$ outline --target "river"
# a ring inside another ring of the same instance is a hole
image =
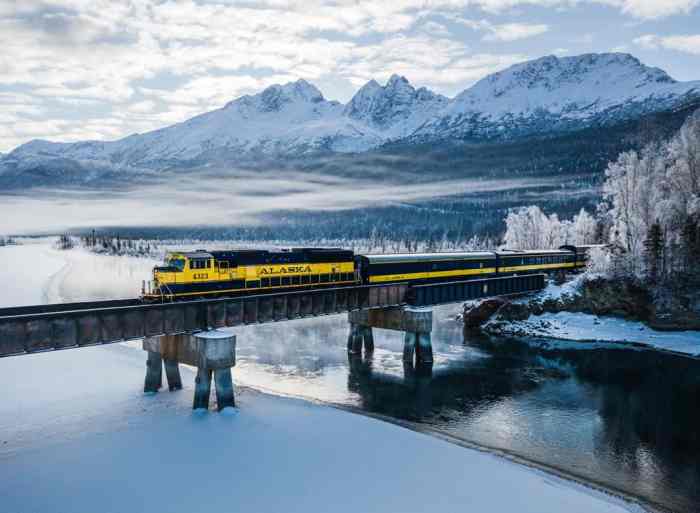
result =
[[[700,439],[697,428],[700,417],[700,360],[616,344],[546,343],[536,340],[497,339],[465,332],[454,318],[458,307],[437,307],[433,341],[436,362],[430,367],[405,366],[402,360],[402,333],[375,329],[376,350],[370,355],[349,357],[345,349],[348,327],[343,315],[238,329],[238,365],[233,373],[237,382],[265,390],[344,405],[414,423],[464,441],[499,450],[638,497],[669,510],[686,513],[697,512],[700,499]]]

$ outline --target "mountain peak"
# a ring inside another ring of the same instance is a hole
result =
[[[516,64],[486,77],[458,95],[438,118],[430,120],[419,129],[423,133],[437,132],[461,137],[483,133],[520,135],[558,130],[575,130],[594,120],[600,123],[614,122],[669,108],[686,98],[697,98],[700,91],[697,83],[678,83],[660,69],[646,66],[633,56],[625,53],[603,53],[561,57],[550,55],[526,62]]]
[[[272,112],[281,110],[285,105],[298,102],[313,103],[319,103],[325,101],[322,93],[317,87],[303,79],[299,79],[295,81],[282,84],[274,84],[269,86],[259,93],[254,95],[247,95],[234,100],[226,104],[224,108],[228,108],[242,104],[263,111]]]
[[[560,58],[553,55],[546,56],[527,62],[516,64],[502,71],[492,74],[476,84],[473,89],[478,89],[481,84],[498,84],[502,88],[523,88],[530,89],[545,88],[550,91],[564,87],[573,83],[579,83],[609,81],[626,82],[635,88],[648,83],[676,83],[673,79],[660,69],[646,66],[633,56],[626,53],[590,53],[580,55]]]
[[[405,77],[396,74],[392,74],[387,83],[385,87],[388,89],[395,89],[401,87],[405,87],[407,86],[413,89],[409,81]]]
[[[371,80],[356,93],[345,108],[344,115],[356,120],[366,123],[370,126],[379,130],[393,130],[401,133],[408,132],[416,128],[418,118],[423,119],[426,111],[431,109],[436,110],[446,103],[447,99],[424,88],[416,90],[405,77],[393,73],[384,86],[379,85],[375,80]]]

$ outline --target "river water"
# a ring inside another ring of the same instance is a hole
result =
[[[332,402],[421,424],[468,442],[499,449],[633,495],[675,512],[700,512],[700,360],[614,344],[583,345],[576,343],[529,340],[497,339],[465,333],[455,318],[457,306],[436,308],[433,338],[435,361],[432,367],[405,366],[402,360],[403,336],[398,332],[375,330],[375,353],[351,358],[346,353],[348,326],[344,315],[238,329],[238,363],[233,375],[238,383],[274,392]]]

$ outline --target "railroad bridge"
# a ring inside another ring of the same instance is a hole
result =
[[[193,407],[208,408],[212,379],[215,384],[218,408],[234,405],[231,370],[235,363],[235,335],[220,328],[272,322],[281,322],[300,318],[347,313],[349,323],[348,352],[372,351],[374,347],[372,329],[377,328],[404,331],[404,361],[432,364],[432,306],[488,297],[514,295],[538,291],[545,287],[545,274],[524,275],[416,285],[404,283],[353,286],[167,303],[145,304],[137,299],[29,306],[0,309],[0,357],[5,357],[143,339],[143,349],[148,352],[145,392],[154,392],[161,388],[163,363],[170,390],[182,388],[178,367],[180,362],[198,367]]]

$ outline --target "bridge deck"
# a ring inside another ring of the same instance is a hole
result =
[[[137,300],[121,300],[34,306],[0,309],[0,357],[118,342],[150,336],[191,332],[214,328],[280,321],[348,312],[356,310],[407,305],[425,306],[455,302],[490,296],[516,294],[541,290],[544,286],[544,274],[528,275],[409,286],[407,283],[356,286],[159,304],[142,304]]]

